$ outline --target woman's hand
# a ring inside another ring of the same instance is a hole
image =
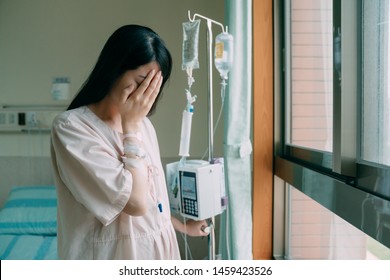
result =
[[[144,119],[150,110],[160,90],[162,84],[163,78],[160,71],[155,74],[155,70],[151,70],[146,77],[138,87],[138,88],[133,84],[123,90],[121,97],[120,113],[122,118],[122,125],[123,133],[130,132],[138,130],[140,122]]]
[[[186,221],[186,234],[190,236],[206,236],[210,233],[205,229],[208,229],[208,226],[206,221],[202,220],[202,221],[201,221],[190,220]]]
[[[206,221],[205,220],[199,221],[191,220],[187,220],[184,224],[176,218],[172,216],[171,217],[172,223],[176,231],[177,230],[178,231],[194,237],[197,236],[206,236],[210,233],[205,229],[208,229],[208,225]]]

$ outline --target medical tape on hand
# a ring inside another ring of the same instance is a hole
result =
[[[124,157],[122,157],[123,162],[127,168],[139,168],[143,163],[144,165],[143,159],[146,158],[146,151],[143,149],[138,145],[131,143],[124,143]]]
[[[141,158],[141,159],[146,157],[146,151],[138,145],[137,145],[130,143],[124,143],[124,154],[127,156],[129,156],[137,158]]]

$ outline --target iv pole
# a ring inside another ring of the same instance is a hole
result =
[[[209,135],[208,144],[208,162],[211,162],[213,158],[214,141],[213,140],[213,77],[213,63],[212,56],[213,58],[212,45],[212,23],[219,25],[222,29],[223,32],[225,32],[224,26],[220,23],[204,16],[195,13],[191,19],[190,11],[188,9],[188,18],[192,23],[195,19],[197,17],[207,20],[207,41],[208,51],[207,55],[208,69],[208,137]],[[208,252],[209,256],[209,260],[215,260],[215,229],[214,231],[215,218],[211,217],[208,221],[208,225],[210,229],[210,232],[208,238],[208,243],[209,247]]]

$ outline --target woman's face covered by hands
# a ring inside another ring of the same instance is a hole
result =
[[[119,107],[119,111],[122,117],[122,121],[138,122],[142,120],[148,113],[160,91],[160,89],[163,79],[159,66],[156,62],[151,62],[151,63],[143,65],[136,69],[125,72],[122,76],[114,85],[109,95]]]

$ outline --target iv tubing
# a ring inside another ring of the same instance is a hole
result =
[[[215,134],[220,122],[220,120],[222,116],[224,106],[225,94],[225,89],[227,84],[225,80],[222,80],[221,85],[221,105],[219,110],[219,114],[215,123],[214,128],[214,132],[213,130],[214,136]],[[208,152],[208,148],[207,148],[204,153],[201,159],[204,160],[205,157]]]

